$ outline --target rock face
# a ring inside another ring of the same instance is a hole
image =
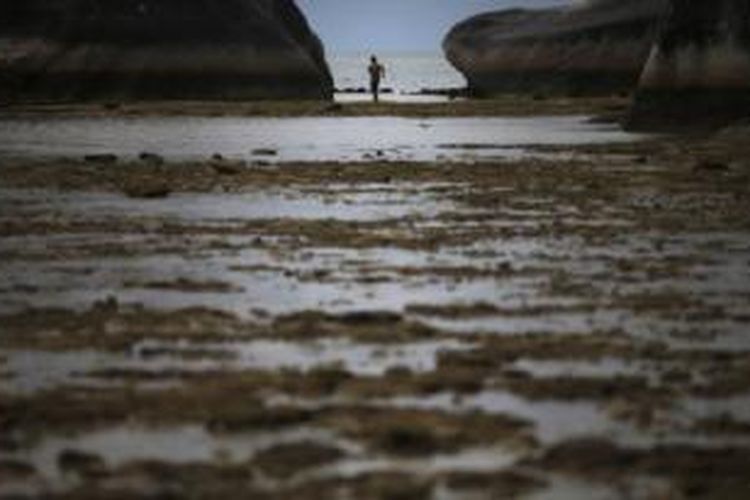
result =
[[[293,0],[16,0],[0,2],[0,97],[13,100],[184,99],[328,98],[332,95],[332,79],[324,58],[323,48]]]
[[[652,129],[709,128],[720,127],[738,119],[750,117],[750,0],[671,0],[670,11],[643,73],[630,118],[629,128],[645,130]]]
[[[471,18],[455,26],[444,39],[444,50],[449,61],[466,76],[472,93],[480,96],[508,92],[544,92],[574,94],[602,94],[632,90],[635,86],[654,40],[657,25],[666,8],[666,0],[594,0],[586,2],[578,2],[575,6],[540,10],[515,9],[485,14]]]

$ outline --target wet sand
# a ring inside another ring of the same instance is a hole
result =
[[[628,143],[535,146],[522,158],[455,163],[394,161],[239,164],[226,160],[103,163],[99,160],[3,160],[0,193],[0,497],[17,494],[49,498],[218,497],[287,498],[571,498],[747,498],[750,457],[750,167],[745,129],[706,137],[656,137]]]

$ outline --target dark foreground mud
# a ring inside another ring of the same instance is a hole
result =
[[[632,144],[544,148],[539,156],[494,164],[413,164],[409,163],[230,165],[220,159],[192,164],[142,162],[114,166],[93,161],[4,162],[0,191],[0,497],[89,498],[351,498],[362,499],[543,498],[745,499],[750,493],[750,391],[750,155],[743,131],[728,131],[713,137],[659,138]]]

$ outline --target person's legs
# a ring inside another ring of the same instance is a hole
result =
[[[373,97],[373,101],[377,103],[378,101],[379,103],[379,81],[374,79],[371,82],[371,92]]]

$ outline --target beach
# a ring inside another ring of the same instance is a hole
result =
[[[624,112],[624,99],[527,98],[421,103],[318,103],[42,105],[5,108],[0,123],[0,396],[0,497],[95,498],[169,497],[350,498],[745,498],[748,486],[745,466],[750,462],[750,358],[749,165],[745,128],[687,136],[625,134],[613,121]]]

